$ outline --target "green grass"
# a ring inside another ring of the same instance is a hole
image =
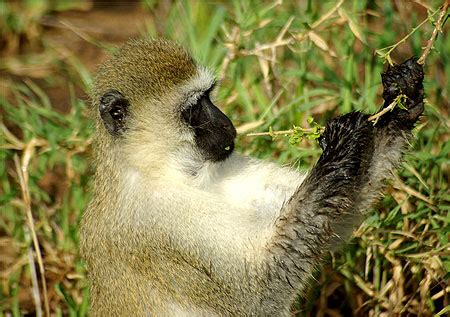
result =
[[[256,127],[238,136],[237,150],[249,155],[306,169],[320,156],[320,149],[314,140],[305,140],[291,146],[288,137],[248,137],[245,133],[290,129],[293,125],[308,127],[307,119],[312,116],[321,125],[334,116],[354,110],[374,113],[381,105],[381,76],[384,61],[375,55],[376,50],[396,43],[428,16],[426,10],[418,4],[398,3],[399,8],[388,1],[356,1],[345,1],[340,10],[315,25],[337,3],[313,1],[288,2],[278,5],[268,2],[178,2],[171,5],[163,22],[149,19],[143,36],[164,36],[182,42],[198,60],[215,70],[222,83],[215,98],[238,128],[253,122]],[[33,244],[26,216],[27,203],[22,193],[14,157],[25,167],[34,223],[43,256],[51,311],[57,315],[86,316],[88,296],[84,265],[78,256],[78,224],[90,196],[90,177],[93,172],[89,163],[90,139],[93,129],[85,110],[92,77],[76,54],[61,60],[58,49],[46,42],[45,29],[39,21],[45,15],[55,15],[57,11],[73,9],[47,6],[36,8],[27,1],[19,11],[7,3],[1,3],[0,18],[5,42],[0,53],[10,54],[0,61],[0,111],[2,131],[0,135],[0,316],[9,315],[18,316],[36,311],[31,290],[36,287],[32,272],[36,272],[41,287],[38,260],[28,261]],[[450,42],[446,25],[427,61],[425,84],[427,103],[424,116],[414,132],[416,137],[397,178],[389,183],[384,196],[344,250],[325,258],[323,269],[317,273],[310,289],[293,309],[299,316],[341,316],[416,315],[428,316],[442,312],[449,303],[450,253],[449,135],[449,108]],[[55,111],[56,103],[42,86],[42,82],[30,76],[16,74],[17,65],[35,68],[44,55],[51,71],[43,83],[59,83],[71,107],[64,113]],[[391,54],[397,62],[419,53],[431,34],[434,25],[427,23]],[[112,45],[94,33],[89,44],[98,42],[97,51]],[[156,10],[156,4],[151,1],[142,6],[142,10]],[[429,1],[430,9],[438,9],[440,1]],[[272,46],[277,42],[281,44],[274,49],[257,49]],[[157,23],[165,23],[162,32]]]

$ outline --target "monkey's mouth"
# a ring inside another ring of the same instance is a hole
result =
[[[234,150],[235,145],[233,141],[231,144],[225,147],[224,147],[223,151],[224,150],[225,155],[223,159],[227,158],[230,154],[231,155]]]
[[[204,139],[200,138],[196,140],[197,145],[205,160],[207,160],[215,162],[224,160],[230,156],[233,152],[235,146],[234,141],[225,143],[229,145],[223,146],[224,142],[218,137],[223,137],[223,135],[217,135],[216,137],[208,138]]]

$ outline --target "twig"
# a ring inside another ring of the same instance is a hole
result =
[[[392,110],[403,98],[407,98],[406,95],[400,94],[402,95],[398,95],[387,107],[383,109],[379,112],[373,115],[368,118],[368,121],[374,121],[374,123],[376,123],[380,117],[384,115],[386,113]]]
[[[426,59],[429,54],[431,50],[435,40],[437,37],[438,32],[442,32],[442,26],[444,19],[447,15],[446,13],[448,9],[449,4],[449,0],[445,0],[443,4],[440,8],[440,12],[439,17],[435,25],[435,27],[430,38],[427,42],[427,45],[424,50],[421,56],[417,62],[419,64],[425,64]]]
[[[306,134],[311,133],[323,132],[325,128],[306,128],[296,127],[293,129],[276,131],[262,132],[250,133],[245,136],[269,136],[286,135],[290,135],[298,132],[302,132]],[[385,108],[376,114],[373,115],[368,118],[368,121],[374,121],[374,125],[378,120],[379,118],[388,112],[393,110],[401,101],[402,99],[407,98],[405,94],[400,94]]]
[[[281,135],[287,135],[292,134],[296,131],[294,129],[290,129],[288,130],[284,130],[268,132],[264,132],[248,133],[247,136],[264,136]]]
[[[35,229],[34,222],[31,210],[31,200],[28,185],[28,165],[31,154],[30,154],[34,148],[36,139],[32,139],[26,147],[22,159],[22,164],[19,163],[18,156],[14,156],[14,161],[19,180],[20,185],[22,193],[22,197],[25,205],[27,220],[31,235],[35,251],[40,273],[44,299],[45,309],[46,316],[50,316],[49,302],[48,297],[47,287],[45,277],[45,273],[43,261],[38,240]]]
[[[250,133],[245,136],[266,136],[285,135],[289,135],[295,133],[299,131],[306,133],[313,133],[317,132],[317,129],[313,128],[304,128],[296,127],[295,129],[283,130],[276,131],[262,132]]]
[[[439,10],[437,10],[431,14],[424,20],[418,25],[412,29],[413,30],[409,33],[399,41],[396,43],[390,46],[380,49],[376,50],[375,52],[382,57],[384,57],[389,63],[389,64],[393,65],[393,63],[390,57],[390,53],[397,48],[400,44],[404,43],[407,39],[421,27],[431,19],[435,14],[439,12]],[[386,54],[383,52],[387,50]]]

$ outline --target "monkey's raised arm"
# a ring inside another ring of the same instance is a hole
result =
[[[268,274],[272,279],[276,279],[278,283],[268,283],[275,285],[279,284],[283,285],[272,290],[277,293],[284,290],[287,302],[291,302],[296,291],[302,289],[311,275],[313,269],[323,255],[339,237],[337,233],[342,231],[342,227],[346,226],[351,230],[349,223],[354,217],[358,216],[359,201],[364,185],[368,182],[369,168],[374,150],[374,129],[367,120],[368,116],[360,113],[352,113],[334,120],[327,126],[324,135],[324,140],[327,144],[322,155],[315,166],[284,207],[279,217],[274,224],[274,233],[267,247],[269,265]],[[269,291],[268,296],[272,296]]]
[[[290,289],[302,289],[312,270],[324,253],[350,234],[355,225],[359,223],[363,213],[369,209],[376,200],[385,181],[400,161],[401,155],[411,134],[411,129],[423,110],[423,74],[422,67],[416,63],[414,58],[389,69],[383,76],[385,108],[401,93],[408,97],[406,103],[407,110],[396,108],[375,125],[367,120],[369,116],[359,113],[351,113],[335,119],[328,124],[322,137],[320,143],[324,151],[317,163],[283,209],[281,214],[274,224],[275,232],[267,247],[269,258],[268,276],[276,277],[283,286],[279,288],[274,288],[273,292]]]

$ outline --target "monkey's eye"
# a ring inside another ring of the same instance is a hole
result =
[[[125,113],[123,109],[121,107],[113,106],[113,107],[109,112],[113,120],[120,121],[122,121],[124,118]]]
[[[125,120],[128,114],[129,102],[121,93],[116,90],[108,90],[100,99],[100,103],[99,107],[100,115],[105,127],[111,135],[119,135],[125,131],[126,127]]]

